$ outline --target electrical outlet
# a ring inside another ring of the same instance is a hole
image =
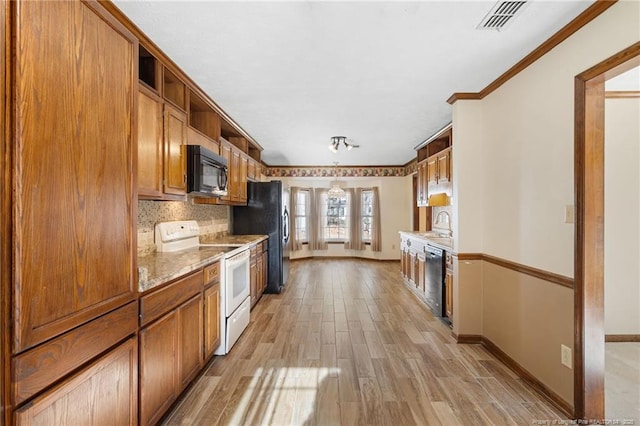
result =
[[[574,205],[566,205],[564,211],[564,223],[571,224],[575,223],[575,210]]]
[[[571,369],[572,367],[572,349],[562,344],[561,345],[561,363],[565,366]]]

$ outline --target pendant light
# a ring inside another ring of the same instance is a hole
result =
[[[331,187],[328,192],[328,197],[331,198],[340,198],[344,196],[345,195],[345,191],[340,186],[340,184],[337,180],[330,183]],[[337,168],[338,162],[334,162],[335,168],[334,172],[334,176],[337,177],[338,175]]]

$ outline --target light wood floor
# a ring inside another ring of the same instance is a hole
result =
[[[439,425],[506,424],[531,425],[534,420],[563,419],[562,415],[547,403],[479,345],[458,345],[451,339],[449,329],[433,317],[402,283],[398,263],[351,260],[307,260],[293,262],[287,289],[282,295],[264,295],[251,314],[251,324],[228,356],[217,357],[166,420],[165,424],[237,425],[241,424],[306,425],[356,424],[403,425]]]
[[[606,343],[605,356],[605,414],[607,419],[626,420],[634,420],[635,423],[626,423],[640,425],[640,343],[630,342],[628,343]]]

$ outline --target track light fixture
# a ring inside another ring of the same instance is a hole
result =
[[[354,148],[358,148],[359,146],[360,145],[351,144],[346,141],[346,137],[344,136],[334,136],[332,137],[331,138],[331,142],[327,149],[331,150],[333,153],[337,153],[340,145],[342,143],[346,148],[349,151]]]

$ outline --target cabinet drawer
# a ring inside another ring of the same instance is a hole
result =
[[[204,284],[206,285],[212,283],[219,282],[220,276],[220,261],[205,267],[203,271],[204,275]]]
[[[185,301],[192,297],[197,293],[203,290],[203,278],[202,271],[197,272],[182,278],[150,294],[143,296],[140,300],[140,325],[143,326],[158,318],[167,312],[175,308]]]
[[[137,423],[137,379],[138,343],[135,337],[128,340],[60,384],[56,386],[15,412],[15,425],[60,424],[79,425],[98,424],[131,425]]]
[[[16,377],[14,388],[16,405],[25,401],[56,381],[126,337],[134,333],[137,327],[136,321],[137,311],[137,303],[133,302],[99,318],[15,357],[13,361]]]

